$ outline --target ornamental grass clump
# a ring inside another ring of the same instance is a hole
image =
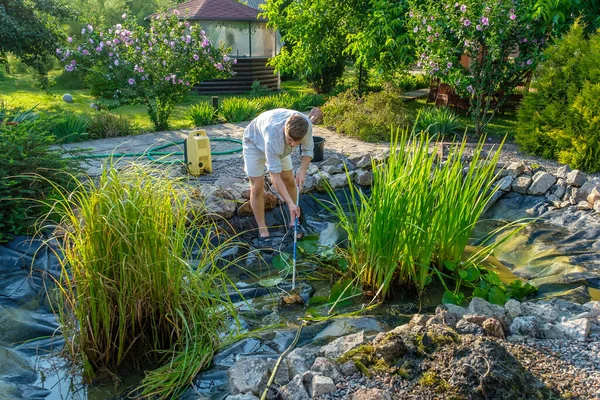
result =
[[[345,202],[340,201],[331,190],[335,212],[340,220],[340,225],[348,233],[348,245],[345,251],[349,269],[362,285],[371,289],[383,298],[388,297],[394,287],[414,286],[421,294],[434,276],[441,277],[456,274],[462,277],[472,266],[486,257],[490,253],[482,251],[463,264],[463,254],[476,224],[497,188],[493,186],[496,177],[495,170],[501,146],[487,158],[482,157],[483,139],[476,148],[469,166],[461,162],[465,149],[465,141],[453,148],[445,162],[441,162],[434,151],[430,153],[431,139],[423,134],[411,138],[407,129],[392,135],[390,158],[382,165],[373,165],[373,181],[371,194],[367,195],[353,186],[349,174],[350,192]],[[343,208],[343,203],[350,204],[349,212]]]
[[[227,295],[225,269],[234,262],[221,258],[222,252],[234,245],[233,239],[215,240],[216,225],[205,211],[193,211],[181,184],[168,178],[164,169],[134,166],[125,170],[110,168],[103,172],[98,182],[81,182],[72,193],[63,192],[52,209],[60,218],[58,239],[62,273],[57,282],[62,301],[57,309],[66,343],[65,349],[76,363],[82,367],[84,377],[90,381],[116,375],[131,368],[160,366],[146,374],[136,395],[166,398],[178,395],[202,368],[208,366],[222,339],[235,331],[236,312]]]
[[[220,106],[219,113],[220,115],[225,121],[233,123],[252,120],[255,117],[260,113],[261,107],[257,102],[251,99],[239,97],[231,97],[223,100]]]

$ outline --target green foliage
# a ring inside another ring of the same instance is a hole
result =
[[[524,284],[521,280],[515,280],[509,284],[506,284],[501,281],[497,273],[486,270],[486,273],[482,275],[482,278],[477,285],[473,285],[474,289],[473,293],[473,297],[479,297],[484,299],[493,304],[503,305],[511,298],[522,300],[527,296],[536,292],[537,290],[535,287],[528,283]]]
[[[207,102],[200,102],[193,105],[188,109],[188,117],[194,127],[198,127],[213,124],[216,119],[216,114],[215,110],[211,104]]]
[[[101,112],[94,114],[89,121],[87,128],[87,132],[92,139],[116,137],[135,135],[139,130],[127,117],[120,115],[110,113],[102,110]]]
[[[582,21],[586,34],[593,34],[600,26],[600,1],[596,0],[537,0],[534,6],[533,17],[541,19],[547,23],[547,32],[559,37],[569,29],[576,19],[580,19]]]
[[[236,243],[231,239],[212,241],[217,231],[217,224],[202,210],[190,213],[188,192],[181,182],[172,179],[162,165],[155,167],[144,165],[117,171],[113,166],[104,171],[97,182],[79,181],[75,190],[61,190],[61,195],[52,205],[58,214],[62,237],[55,242],[60,246],[62,272],[57,281],[62,302],[56,311],[60,319],[61,330],[68,344],[64,349],[83,366],[83,377],[89,380],[118,374],[132,364],[164,362],[158,369],[147,372],[136,397],[177,398],[201,369],[208,366],[222,339],[235,333],[236,310],[224,294],[231,283],[224,272],[232,264],[219,256]],[[201,248],[201,252],[193,253],[192,243]]]
[[[442,138],[446,136],[451,136],[457,133],[461,127],[460,123],[457,119],[456,113],[447,107],[436,108],[438,107],[428,107],[421,111],[415,124],[415,128],[417,132],[427,132],[434,137]]]
[[[586,39],[583,28],[580,24],[575,24],[567,34],[545,52],[546,60],[541,65],[532,84],[533,90],[526,94],[522,106],[519,110],[516,140],[523,150],[547,158],[553,158],[577,168],[590,172],[600,171],[600,162],[598,158],[600,143],[598,132],[598,118],[600,107],[597,98],[600,81],[600,34],[595,34]]]
[[[196,25],[181,21],[177,12],[152,16],[149,28],[141,25],[129,18],[105,31],[89,24],[83,27],[77,41],[70,48],[60,50],[66,71],[80,71],[85,74],[85,81],[93,90],[106,96],[112,92],[112,97],[118,105],[135,103],[144,105],[156,130],[168,130],[168,121],[175,105],[183,100],[193,85],[211,78],[228,76],[232,64],[236,62],[227,55],[228,49],[213,46],[203,31]]]
[[[24,122],[29,122],[34,120],[38,118],[38,115],[34,111],[37,105],[32,107],[28,109],[24,109],[20,108],[10,107],[7,102],[0,98],[0,124],[3,123],[10,125],[11,124],[16,124]]]
[[[5,60],[8,53],[12,53],[28,66],[33,68],[36,72],[42,89],[47,90],[49,86],[47,75],[54,59],[55,52],[59,45],[61,35],[59,27],[60,21],[72,15],[65,3],[54,0],[37,0],[33,1],[17,0],[1,0],[0,5],[0,60]]]
[[[466,167],[461,161],[467,142],[455,146],[444,164],[436,164],[436,153],[430,151],[431,139],[423,135],[409,141],[410,133],[406,130],[391,137],[391,154],[385,164],[373,169],[373,183],[370,197],[351,184],[348,198],[342,203],[330,189],[334,204],[334,211],[340,220],[340,225],[348,233],[348,246],[346,252],[349,270],[362,285],[370,288],[383,298],[388,297],[396,285],[415,286],[421,293],[436,275],[445,286],[447,279],[457,280],[457,288],[452,294],[453,298],[460,300],[460,281],[477,282],[481,275],[470,266],[477,265],[491,253],[492,247],[483,248],[465,260],[463,255],[476,223],[496,190],[493,186],[501,146],[492,154],[484,158],[481,154],[485,141],[481,140],[475,150],[472,162]],[[343,204],[350,204],[350,210],[345,210]]]
[[[426,88],[430,87],[430,77],[424,74],[403,74],[393,78],[392,83],[402,91],[412,91],[417,89]]]
[[[259,114],[260,110],[259,104],[251,99],[238,97],[230,97],[232,98],[227,98],[222,101],[219,108],[219,114],[226,122],[238,122],[251,120]]]
[[[256,98],[257,97],[261,97],[266,95],[269,94],[270,90],[267,85],[262,85],[259,80],[254,80],[251,86],[251,87],[250,97]]]
[[[325,125],[332,126],[339,132],[371,142],[389,139],[389,131],[391,127],[405,126],[406,122],[406,111],[398,90],[389,88],[380,92],[370,93],[361,98],[353,92],[349,90],[329,99],[323,108]]]
[[[47,117],[47,121],[50,125],[50,131],[55,138],[57,143],[70,143],[82,141],[88,139],[87,130],[89,120],[85,117],[69,112]]]
[[[459,3],[449,0],[425,2],[418,0],[410,0],[409,25],[419,56],[418,66],[423,66],[426,72],[448,84],[456,90],[458,94],[469,99],[469,109],[475,125],[476,133],[481,134],[484,128],[518,85],[526,81],[541,57],[542,50],[546,42],[545,22],[532,17],[533,8],[536,0],[527,0],[516,2],[465,0]],[[461,63],[463,57],[469,57],[469,68],[464,68]]]
[[[31,121],[12,125],[0,124],[0,186],[0,241],[7,240],[11,235],[33,233],[30,229],[35,221],[44,213],[44,209],[39,202],[50,197],[54,194],[53,184],[68,186],[70,179],[69,173],[77,171],[77,165],[75,161],[63,158],[61,152],[50,148],[55,142],[42,121]]]
[[[325,102],[325,97],[320,94],[313,94],[309,93],[299,94],[290,94],[286,92],[260,98],[256,100],[258,107],[263,111],[279,108],[294,109],[292,110],[305,111],[310,109],[313,107],[322,106]]]
[[[286,44],[278,55],[271,60],[271,64],[284,73],[291,73],[310,82],[319,93],[328,93],[335,85],[337,80],[342,76],[346,60],[344,50],[347,46],[347,36],[353,28],[353,22],[355,17],[360,14],[363,2],[353,1],[335,2],[323,0],[303,0],[291,2],[284,0],[275,0],[266,2],[263,16],[269,19],[269,26],[280,31]]]

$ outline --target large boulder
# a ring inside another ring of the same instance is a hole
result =
[[[594,189],[600,190],[600,187],[597,188],[596,186],[597,185],[592,182],[587,181],[589,182],[585,182],[582,186],[577,188],[573,190],[573,197],[576,204],[584,201],[588,202],[587,201],[588,196],[590,196]]]
[[[518,193],[522,194],[526,194],[532,182],[532,178],[528,176],[520,176],[513,182],[512,186],[512,190]]]
[[[494,304],[492,304],[483,299],[478,297],[474,297],[471,301],[468,307],[469,313],[474,314],[483,315],[489,318],[493,318],[497,319],[506,327],[510,326],[511,319],[508,314],[504,307]]]
[[[331,378],[318,375],[314,375],[309,385],[308,390],[309,395],[314,398],[320,396],[330,393],[334,392],[338,389],[335,384]]]
[[[343,380],[343,376],[334,363],[327,358],[323,357],[317,357],[310,370],[317,375],[319,375],[331,378],[335,382],[339,382]]]
[[[307,346],[301,347],[295,349],[288,354],[284,362],[286,362],[291,376],[299,375],[302,376],[305,372],[309,370],[315,361],[317,357],[319,352],[319,348],[312,346]]]
[[[528,188],[527,193],[536,196],[543,195],[556,183],[557,179],[552,175],[548,173],[543,171],[539,171],[533,176],[532,185]]]
[[[282,400],[309,400],[310,397],[304,386],[302,378],[300,375],[296,375],[288,384],[282,387],[279,391],[279,395]]]
[[[571,186],[580,187],[587,181],[587,178],[584,173],[583,173],[579,170],[573,170],[567,174],[567,184]]]
[[[340,357],[349,351],[365,343],[365,338],[364,331],[357,332],[359,333],[344,336],[336,339],[324,346],[320,350],[320,354],[327,358],[336,359]]]
[[[526,336],[536,338],[542,338],[543,336],[541,333],[541,323],[538,317],[532,316],[521,316],[513,319],[512,323],[510,326],[510,333],[513,335]]]
[[[242,357],[228,370],[229,386],[230,394],[251,393],[259,397],[266,387],[266,385],[274,369],[276,362],[274,359],[256,358],[258,357]],[[278,385],[283,385],[289,383],[289,373],[286,363],[281,363],[277,371],[274,382]]]

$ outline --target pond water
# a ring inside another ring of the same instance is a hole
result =
[[[52,253],[37,240],[20,237],[0,248],[0,399],[26,398],[31,399],[106,399],[114,396],[139,380],[139,376],[130,376],[116,389],[111,385],[87,387],[71,374],[65,361],[57,355],[64,343],[44,288],[60,273],[60,267]],[[538,297],[559,296],[581,302],[598,297],[600,286],[600,221],[589,213],[571,210],[557,210],[543,213],[542,217],[497,248],[494,256],[518,277],[539,287]],[[252,329],[276,324],[284,326],[264,334],[257,338],[245,339],[218,354],[211,369],[200,374],[183,398],[198,398],[198,392],[216,399],[224,396],[227,380],[226,371],[240,354],[255,354],[275,358],[292,342],[299,319],[307,314],[306,306],[282,305],[281,297],[292,288],[288,282],[275,287],[265,287],[265,279],[279,276],[280,271],[274,267],[275,261],[268,256],[261,263],[256,257],[246,257],[247,263],[241,268],[230,271],[230,275],[246,302],[237,295],[236,301],[245,327]],[[420,301],[411,293],[398,296],[395,300],[360,317],[348,317],[313,323],[304,329],[298,345],[324,342],[341,335],[361,330],[373,333],[404,323],[419,310],[431,311],[440,302],[441,290],[433,287]],[[539,198],[509,194],[489,210],[477,231],[477,237],[494,228],[498,219],[510,221],[538,216],[544,210]],[[343,240],[343,234],[336,226],[335,221],[311,196],[302,196],[303,222],[315,243],[327,248]],[[309,263],[299,262],[298,289],[305,302],[313,295],[328,295],[332,285],[330,281],[314,279],[319,275],[319,268]],[[277,209],[267,214],[268,224],[272,226],[284,226],[281,210]],[[233,219],[232,224],[240,230],[253,228],[253,220],[249,217]],[[339,312],[352,312],[361,309],[360,301],[341,308]],[[242,238],[250,242],[256,234],[248,233]],[[290,250],[290,245],[283,244],[282,251]],[[272,232],[281,235],[283,228]]]

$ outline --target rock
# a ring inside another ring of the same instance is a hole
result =
[[[483,299],[478,297],[474,297],[469,304],[468,311],[473,314],[477,314],[484,315],[489,318],[495,318],[499,320],[504,326],[510,326],[510,318],[506,310],[501,306],[494,304],[492,304]]]
[[[236,203],[235,201],[223,199],[223,198],[211,195],[206,198],[205,204],[208,212],[214,215],[222,217],[226,219],[231,218],[234,214],[236,210]]]
[[[533,176],[531,185],[527,191],[528,194],[533,195],[543,195],[556,183],[556,178],[552,175],[548,173],[543,171],[539,171]]]
[[[561,202],[559,197],[553,194],[551,194],[547,196],[547,200],[553,204],[555,206],[559,208]]]
[[[324,115],[322,110],[318,107],[313,107],[310,112],[308,116],[309,119],[311,120],[312,124],[317,125],[322,123],[324,118]]]
[[[597,315],[600,315],[600,301],[591,301],[584,304],[583,305],[584,308]]]
[[[534,316],[523,316],[514,318],[510,327],[510,334],[515,335],[526,336],[534,338],[544,338],[541,334],[540,327],[540,322],[538,318]]]
[[[341,165],[343,164],[343,160],[336,156],[332,156],[330,157],[321,163],[321,168],[322,170],[324,166],[336,166]]]
[[[523,163],[519,162],[513,162],[506,168],[509,173],[515,177],[517,177],[521,175],[525,172],[525,166]]]
[[[498,338],[503,339],[505,338],[505,334],[501,322],[494,318],[489,318],[483,322],[483,328],[486,334],[490,336]]]
[[[566,181],[563,179],[559,178],[557,182],[551,189],[552,194],[553,194],[559,198],[562,199],[566,191],[567,185]]]
[[[478,326],[483,327],[483,322],[489,318],[485,315],[479,314],[468,314],[462,317],[464,321],[472,323],[477,325]]]
[[[594,204],[594,208],[593,206],[594,211],[598,212],[599,214],[600,212],[600,200],[597,200]]]
[[[468,311],[466,308],[453,304],[441,304],[436,308],[435,313],[437,314],[446,311],[450,313],[455,314],[462,318],[462,317],[468,313]]]
[[[354,181],[357,184],[361,186],[371,186],[373,181],[373,175],[371,171],[359,169],[356,174]]]
[[[309,193],[313,191],[316,187],[317,185],[317,180],[314,176],[310,175],[307,175],[303,185],[301,189],[301,193]]]
[[[577,209],[581,211],[588,211],[592,209],[592,206],[586,201],[582,201],[577,204]]]
[[[484,334],[484,331],[482,327],[475,324],[467,321],[463,319],[461,319],[456,325],[456,331],[461,334],[482,335]]]
[[[339,366],[339,369],[342,374],[343,375],[347,377],[355,375],[359,373],[359,371],[353,361],[349,361]]]
[[[331,378],[318,375],[314,375],[308,389],[309,395],[314,398],[315,397],[324,395],[330,393],[334,392],[338,389],[335,384]]]
[[[70,94],[67,93],[62,96],[62,99],[64,102],[71,103],[73,102],[73,96]]]
[[[588,338],[590,331],[591,325],[589,319],[585,318],[581,318],[573,320],[558,323],[555,327],[565,335],[574,340],[580,341],[584,341]]]
[[[246,393],[244,394],[230,395],[226,397],[226,400],[258,400],[259,398],[250,393]]]
[[[311,367],[315,361],[319,352],[319,348],[312,346],[307,346],[301,347],[295,349],[289,353],[285,360],[287,364],[289,370],[290,376],[303,375],[307,371],[311,369]]]
[[[356,167],[360,169],[362,169],[371,170],[372,168],[371,155],[370,154],[366,154],[356,163]]]
[[[316,189],[319,191],[325,192],[327,189],[329,184],[330,176],[330,175],[325,172],[321,171],[313,176],[316,180]]]
[[[551,322],[557,321],[560,315],[558,311],[549,303],[541,301],[537,302],[525,302],[521,304],[522,314],[525,315],[535,316],[539,318],[544,321]]]
[[[329,179],[329,183],[333,189],[336,189],[348,186],[349,182],[348,181],[348,176],[344,173],[339,173],[341,174],[332,175]]]
[[[573,191],[573,195],[575,202],[575,203],[579,203],[583,201],[587,201],[588,196],[590,196],[590,195],[595,188],[596,190],[596,186],[593,182],[589,182],[589,181],[584,183],[581,187],[575,188]],[[600,187],[597,189],[600,190]]]
[[[414,314],[409,324],[425,327],[428,321],[431,317],[430,315],[422,314]]]
[[[326,165],[321,167],[321,170],[331,175],[338,174],[345,172],[343,167],[340,165]]]
[[[319,172],[319,168],[313,163],[311,163],[307,169],[307,175],[313,175]]]
[[[302,378],[300,375],[296,375],[288,384],[282,387],[279,391],[279,395],[282,400],[309,400],[310,397],[304,386]]]
[[[395,332],[382,332],[376,336],[373,342],[373,348],[375,355],[379,358],[383,358],[386,362],[390,363],[395,361],[406,353],[407,349],[402,336],[394,333]]]
[[[522,194],[526,194],[528,189],[530,186],[532,182],[532,178],[528,176],[520,176],[513,182],[512,186],[512,190],[518,193]]]
[[[359,391],[354,392],[350,398],[352,400],[391,400],[392,398],[390,394],[383,390],[379,389],[363,389],[365,388],[357,390]]]
[[[320,349],[319,353],[328,358],[335,359],[339,358],[347,352],[365,343],[364,331],[357,332],[359,333],[344,336],[336,339],[328,344],[324,346]]]
[[[495,185],[498,186],[498,190],[505,192],[507,192],[511,191],[511,186],[514,180],[514,177],[507,175],[498,181]]]
[[[566,180],[568,185],[578,187],[582,187],[587,180],[587,178],[584,173],[583,173],[579,170],[574,170],[567,174],[567,176]]]
[[[455,327],[458,322],[461,318],[460,315],[452,313],[446,311],[442,311],[431,318],[427,322],[426,327],[430,327],[434,325],[446,325],[451,327]]]
[[[335,382],[339,382],[343,380],[343,376],[338,369],[328,358],[322,357],[317,357],[315,361],[310,370],[316,374],[314,375],[319,375],[331,378]]]
[[[570,173],[572,171],[570,167],[568,165],[564,165],[557,170],[556,174],[557,178],[559,178],[566,179],[569,172]]]
[[[510,299],[505,303],[504,307],[511,318],[514,318],[518,317],[522,315],[521,303],[517,300],[513,299]]]
[[[592,205],[594,205],[596,201],[600,200],[600,186],[596,186],[591,192],[589,196],[587,197],[587,201]]]
[[[213,184],[221,189],[216,192],[212,194],[217,196],[232,200],[240,201],[244,199],[244,195],[247,194],[246,199],[249,199],[250,186],[248,181],[244,179],[227,176],[224,177],[221,177]],[[228,196],[219,195],[223,192],[226,192],[230,195]]]
[[[248,357],[240,358],[228,371],[229,383],[229,389],[231,394],[250,393],[260,396],[265,388],[275,363],[273,360],[269,359]]]

